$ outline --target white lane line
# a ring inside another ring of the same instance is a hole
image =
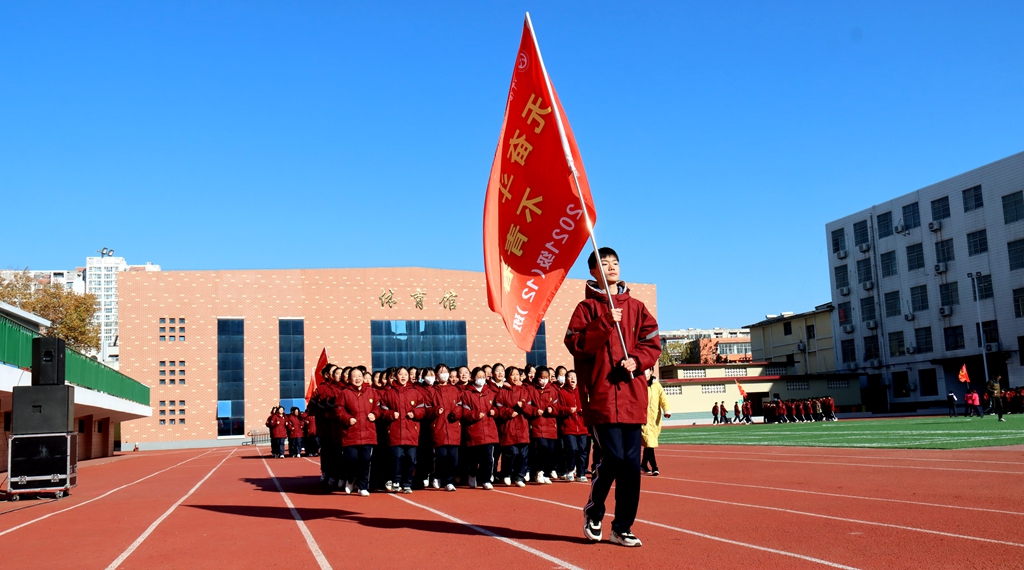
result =
[[[1024,471],[1008,471],[973,469],[951,468],[928,466],[900,465],[889,465],[871,464],[817,461],[806,461],[754,458],[745,458],[746,461],[753,461],[779,463],[792,463],[816,466],[828,465],[848,467],[868,467],[898,469],[909,469],[943,471],[960,472],[1024,475]],[[675,457],[709,459],[714,459],[706,456],[695,455],[681,455],[677,454],[671,456]]]
[[[192,495],[204,482],[210,478],[217,469],[229,458],[233,455],[234,449],[223,458],[223,459],[180,499],[173,504],[159,517],[123,552],[107,567],[107,570],[114,570],[143,543],[164,520],[171,515],[173,511]]]
[[[919,458],[896,456],[864,456],[821,454],[815,453],[815,457],[851,459],[893,460],[912,461],[921,461],[949,463],[968,463],[991,464],[1024,465],[1024,462],[1004,461],[980,460],[953,458],[949,459],[931,458]],[[712,455],[728,454],[733,455],[754,455],[787,456],[807,457],[807,453],[766,452],[746,451],[710,450],[701,449],[683,450],[667,449],[666,455],[676,456],[672,453],[686,452],[695,453],[704,453]],[[965,450],[951,450],[951,452],[963,451]],[[664,448],[658,450],[663,451]]]
[[[64,509],[50,513],[0,532],[0,536],[4,535],[56,515],[72,510],[103,498],[118,491],[141,482],[191,461],[202,457],[210,453],[215,450],[211,450],[197,456],[193,457],[171,466],[111,490],[92,499],[87,500]]]
[[[474,531],[487,536],[556,564],[560,567],[570,570],[582,570],[580,567],[514,540],[504,537],[486,529],[472,524],[437,510],[418,503],[398,495],[389,495],[389,496],[425,510],[437,516],[464,526]]]
[[[306,542],[308,547],[316,560],[321,570],[332,570],[331,566],[322,552],[318,544],[308,529],[305,523],[297,511],[292,502],[280,484],[278,480],[263,456],[259,456],[271,477],[275,485],[282,497]]]
[[[661,475],[660,479],[703,484],[719,485],[749,488],[759,490],[769,490],[807,494],[849,499],[865,500],[906,504],[921,506],[944,508],[1023,516],[1024,512],[1010,511],[988,508],[963,506],[885,498],[824,492],[760,485],[723,482],[672,477]]]
[[[894,524],[841,517],[775,507],[714,499],[656,491],[644,490],[641,492],[659,495],[740,507],[753,508],[806,516],[843,522],[882,527],[967,540],[1024,548],[1024,544],[961,534],[952,533]]]
[[[811,562],[834,568],[838,568],[846,570],[858,570],[857,568],[821,559],[795,553],[738,541],[664,524],[637,518],[636,521],[642,523],[710,540],[743,547]],[[520,498],[538,501],[581,511],[581,507],[545,499],[503,491],[495,489],[496,492]]]

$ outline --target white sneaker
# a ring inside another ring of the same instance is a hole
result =
[[[456,487],[452,484],[448,484],[445,486],[445,490],[449,492],[453,492],[456,491]]]
[[[511,477],[504,477],[503,479],[503,483],[507,486],[511,486],[512,484],[512,482]]]
[[[548,485],[552,484],[552,480],[548,477],[542,474],[538,474],[537,478],[538,482],[539,483],[543,484]]]
[[[392,492],[396,490],[392,481],[387,481],[385,484],[385,488],[388,492]]]
[[[525,482],[520,480],[515,482],[515,486],[521,488],[526,486]]]
[[[524,481],[527,482],[531,481],[530,480],[530,474],[531,473],[527,472],[524,477]]]
[[[489,482],[485,482],[483,485],[483,489],[486,490],[493,490],[493,485]]]
[[[344,491],[346,495],[351,494],[352,490],[352,483],[346,481],[344,484]]]
[[[477,478],[474,476],[469,476],[469,480],[468,484],[469,488],[473,489],[477,488]]]
[[[439,480],[435,478],[431,482],[431,487],[434,489],[440,489],[440,484]]]
[[[424,479],[423,482],[423,487],[426,488],[430,486],[430,480],[428,479]]]
[[[569,482],[574,482],[575,480],[575,475],[571,473],[563,476],[563,480]]]
[[[588,478],[585,476],[587,475],[581,475],[580,477],[576,479],[577,482],[586,483],[588,483]]]
[[[359,491],[359,496],[366,497],[370,495],[369,491],[364,489]]]
[[[413,492],[412,488],[410,487],[404,487],[401,492],[404,494],[412,494]]]
[[[642,546],[642,542],[630,532],[619,533],[612,531],[610,538],[610,543],[631,547],[637,547]]]
[[[558,474],[556,471],[552,470],[549,477],[550,479],[557,480],[559,479],[559,475]]]

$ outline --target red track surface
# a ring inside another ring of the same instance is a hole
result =
[[[305,459],[264,460],[251,448],[135,453],[81,465],[80,484],[71,497],[0,503],[0,560],[5,568],[107,568],[119,561],[119,568],[474,568],[706,568],[783,569],[846,567],[870,569],[911,568],[1024,568],[1024,452],[1017,450],[927,451],[725,447],[665,445],[658,450],[662,477],[644,477],[639,521],[632,530],[645,542],[639,550],[585,542],[581,535],[581,509],[590,487],[575,482],[497,490],[418,491],[412,495],[373,494],[368,499],[320,490],[317,464]]]

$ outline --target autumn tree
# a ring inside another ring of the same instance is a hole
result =
[[[0,279],[0,300],[51,321],[51,325],[42,331],[44,335],[63,339],[69,348],[81,352],[99,351],[100,347],[100,325],[92,321],[98,306],[97,297],[93,294],[79,295],[58,284],[42,284],[36,281],[27,270],[11,274],[9,279]]]

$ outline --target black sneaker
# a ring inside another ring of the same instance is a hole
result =
[[[655,469],[651,474],[653,476],[658,476],[660,474],[659,470]]]
[[[603,539],[602,521],[594,521],[585,514],[584,536],[591,541],[598,542]]]
[[[629,547],[637,547],[642,546],[642,542],[630,532],[628,531],[620,533],[612,531],[610,538],[611,543]]]

